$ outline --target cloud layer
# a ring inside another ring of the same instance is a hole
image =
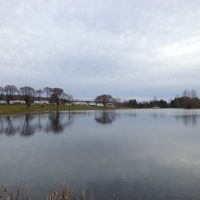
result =
[[[27,85],[37,89],[47,87],[62,87],[66,93],[71,93],[75,98],[92,99],[103,93],[109,93],[115,97],[126,98],[152,98],[156,96],[167,100],[174,97],[177,93],[181,94],[184,89],[195,89],[199,92],[200,81],[199,77],[200,59],[200,1],[160,1],[156,0],[148,1],[132,1],[106,0],[88,1],[75,0],[73,1],[65,0],[15,1],[0,1],[0,85],[15,84],[18,88]]]

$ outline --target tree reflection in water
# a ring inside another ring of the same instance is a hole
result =
[[[43,131],[49,133],[47,132],[52,132],[56,134],[58,133],[62,133],[66,127],[71,126],[73,122],[73,118],[72,114],[70,117],[67,113],[63,113],[57,112],[56,113],[44,114],[35,114],[27,113],[24,115],[20,115],[16,117],[10,116],[6,116],[0,117],[0,134],[5,134],[9,136],[14,135],[18,133],[23,137],[28,137],[34,135],[35,132]]]
[[[179,116],[175,116],[176,120],[179,121],[179,119],[183,119],[182,120],[185,125],[186,126],[193,125],[191,126],[196,126],[199,118],[200,118],[200,116],[193,114],[191,115],[185,115]]]
[[[32,125],[31,122],[34,118],[34,116],[32,114],[28,113],[26,113],[23,124],[21,131],[20,130],[20,135],[23,136],[28,137],[34,134],[36,129],[36,127],[33,123]]]
[[[35,132],[43,131],[47,133],[52,133],[57,134],[61,133],[68,127],[73,124],[74,119],[75,115],[93,115],[93,112],[85,112],[78,111],[72,112],[70,114],[66,112],[55,112],[35,114],[31,113],[27,113],[24,115],[22,115],[0,116],[0,134],[4,134],[8,136],[12,136],[19,133],[22,137],[28,137],[34,135]],[[120,117],[119,113],[112,110],[105,110],[101,111],[95,111],[95,121],[104,125],[112,123],[118,117]],[[196,126],[200,118],[200,114],[194,112],[190,113],[172,116],[178,121],[183,122],[185,126]],[[153,117],[164,117],[163,113],[157,114],[150,112]],[[127,113],[126,111],[125,115],[136,116],[136,113]]]
[[[96,122],[104,124],[111,124],[115,119],[116,121],[116,113],[112,111],[107,111],[103,110],[98,116],[95,116],[95,118]]]
[[[0,117],[0,134],[3,134],[4,132],[4,125],[3,127],[4,123],[3,125],[3,119],[4,118]]]
[[[38,121],[37,126],[37,130],[41,131],[43,128],[42,119],[41,121],[42,115],[43,114],[38,114]]]
[[[62,114],[58,111],[55,113],[53,113],[49,115],[49,119],[47,124],[46,127],[45,131],[48,132],[52,132],[56,134],[63,132],[66,127],[71,125],[73,121],[73,119],[71,115]]]
[[[16,134],[19,130],[19,127],[14,125],[13,121],[11,116],[6,116],[4,120],[6,122],[4,123],[2,123],[1,127],[3,128],[0,128],[4,130],[3,131],[6,135],[10,136],[15,135],[15,132]],[[5,128],[4,129],[4,125],[2,124],[5,124]]]

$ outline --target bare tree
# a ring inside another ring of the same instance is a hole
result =
[[[190,98],[191,96],[191,92],[188,90],[184,90],[183,93],[183,97],[188,98],[186,97]]]
[[[122,102],[120,98],[115,98],[115,102],[116,106],[121,106]]]
[[[197,108],[199,105],[198,106],[199,102],[198,104],[199,101],[197,95],[197,93],[195,89],[192,89],[191,92],[191,96],[192,106],[193,108]]]
[[[52,101],[56,103],[57,107],[57,111],[58,109],[58,105],[60,104],[60,100],[61,98],[65,98],[66,94],[64,93],[63,89],[59,88],[53,88],[52,91],[51,97]]]
[[[0,100],[4,99],[3,98],[4,92],[4,88],[0,86]]]
[[[192,89],[191,92],[191,98],[197,98],[197,93],[195,89]]]
[[[46,87],[43,89],[43,93],[47,95],[45,96],[49,99],[51,97],[52,93],[52,88],[48,87]]]
[[[189,108],[187,109],[198,107],[198,101],[197,94],[196,90],[192,89],[191,91],[187,90],[184,90],[183,94],[182,98],[183,96],[183,107],[185,108]]]
[[[33,88],[26,86],[23,87],[22,86],[19,90],[19,94],[23,96],[24,101],[26,102],[27,108],[28,110],[28,106],[29,106],[31,102],[31,97],[32,99],[35,94],[35,90]]]
[[[37,90],[36,89],[35,94],[39,101],[40,99],[41,101],[41,97],[43,93],[43,92],[40,88],[39,90]]]
[[[70,109],[71,103],[73,100],[73,96],[71,94],[67,94],[66,93],[65,98],[68,102],[69,110],[69,116],[70,114]]]
[[[103,95],[98,96],[95,98],[95,102],[98,103],[102,103],[104,106],[105,107],[107,103],[109,103],[114,102],[114,98],[110,95],[103,94]]]
[[[7,101],[8,105],[11,99],[12,100],[13,95],[18,92],[18,90],[16,86],[12,85],[7,85],[4,87],[4,91],[7,97]]]

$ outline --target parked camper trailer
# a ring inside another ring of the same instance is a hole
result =
[[[84,102],[78,101],[80,102],[73,102],[73,106],[74,105],[86,106],[87,104],[88,103]]]
[[[18,104],[25,104],[25,101],[21,100],[13,100],[9,102],[11,105]]]
[[[109,107],[114,107],[113,103],[106,103],[106,106]]]
[[[103,103],[97,103],[97,106],[104,106]]]
[[[33,105],[48,105],[49,103],[49,101],[39,100],[41,101],[34,101]]]
[[[8,103],[6,101],[0,100],[0,104],[2,105],[6,105]]]
[[[96,103],[94,102],[90,102],[86,105],[91,106],[96,106]]]

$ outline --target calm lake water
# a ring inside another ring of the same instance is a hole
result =
[[[113,192],[120,199],[139,199],[140,192],[140,200],[154,200],[169,199],[173,200],[177,199],[186,200],[200,199],[200,110],[166,109],[149,109],[147,110],[86,111],[81,111],[71,112],[70,118],[68,112],[16,115],[0,117],[0,185],[7,186],[8,190],[16,191],[13,175],[15,176],[19,187],[27,191],[27,188],[31,187],[31,199],[45,199],[50,190],[50,183],[54,189],[59,190],[59,179],[65,171],[66,177],[66,181],[69,185],[71,189],[75,186],[73,194],[81,199],[81,192],[85,186],[87,199],[90,199],[90,192],[92,187],[92,200],[101,200],[113,199]]]

